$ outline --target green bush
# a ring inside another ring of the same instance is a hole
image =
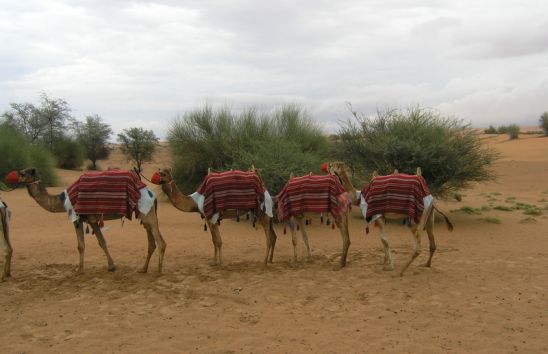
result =
[[[397,168],[401,173],[415,174],[417,167],[421,167],[422,174],[428,183],[431,193],[436,196],[445,197],[452,195],[457,191],[466,187],[472,182],[480,182],[492,180],[495,176],[489,166],[498,158],[498,154],[493,150],[483,145],[478,136],[469,126],[456,119],[442,117],[433,111],[420,108],[412,108],[405,112],[394,110],[379,112],[376,118],[369,119],[353,113],[355,119],[341,123],[337,143],[333,145],[335,156],[349,165],[351,169],[368,179],[375,170],[382,174],[388,174]]]
[[[54,168],[54,161],[52,155],[46,149],[39,147],[30,145],[25,137],[16,131],[4,125],[0,125],[0,156],[3,156],[0,160],[0,176],[2,181],[8,172],[32,166],[39,169],[43,182],[47,185],[56,185],[58,181]]]
[[[543,130],[545,135],[548,135],[548,112],[544,112],[541,116],[539,120],[540,126]]]
[[[84,159],[84,154],[83,147],[76,141],[68,137],[60,137],[54,141],[53,149],[53,153],[56,159],[58,167],[66,169],[74,169],[79,168],[82,166]]]
[[[484,130],[485,134],[497,134],[497,130],[494,126],[490,125],[489,128]]]
[[[168,139],[174,160],[174,176],[179,187],[187,193],[194,191],[210,168],[215,171],[234,169],[247,170],[253,165],[260,169],[263,180],[272,195],[276,194],[283,186],[292,172],[296,175],[319,171],[319,166],[328,153],[327,141],[321,130],[305,113],[302,109],[294,105],[287,105],[272,113],[261,113],[254,109],[249,109],[241,113],[234,113],[225,108],[218,109],[208,106],[188,112],[184,116],[174,120],[168,132]]]
[[[519,138],[520,128],[518,125],[514,124],[507,126],[507,132],[506,132],[511,140]]]
[[[498,133],[500,134],[504,134],[508,133],[508,127],[503,125],[498,128]]]

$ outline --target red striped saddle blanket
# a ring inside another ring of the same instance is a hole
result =
[[[115,170],[111,171],[85,173],[67,189],[67,193],[76,213],[80,215],[93,214],[108,214],[125,216],[130,219],[137,206],[138,201],[140,197],[140,189],[147,187],[139,178],[134,171],[122,171]]]
[[[348,205],[348,198],[345,198],[346,194],[344,188],[337,177],[333,175],[306,175],[304,176],[291,178],[276,197],[277,201],[278,220],[283,221],[287,220],[290,216],[300,216],[304,213],[311,212],[318,213],[329,212],[336,218],[340,217]]]
[[[218,211],[221,215],[224,210],[248,210],[253,209],[258,216],[260,210],[260,206],[264,201],[264,195],[265,189],[260,179],[257,174],[253,172],[235,171],[227,171],[225,172],[208,174],[197,190],[198,193],[204,196],[204,213],[207,219],[211,219]]]
[[[422,214],[424,208],[423,199],[430,194],[427,184],[422,176],[403,174],[392,174],[394,175],[379,176],[375,177],[361,192],[362,196],[367,204],[366,220],[370,220],[372,216],[385,213],[396,213],[408,215],[410,219],[418,223]]]

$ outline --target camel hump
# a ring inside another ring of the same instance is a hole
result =
[[[420,167],[417,167],[416,174],[418,176],[422,176],[422,171]]]
[[[398,169],[394,169],[393,174],[398,174],[399,173]]]
[[[211,174],[211,169],[209,166],[207,172],[208,175]]]
[[[377,170],[373,171],[372,175],[372,179],[378,176],[378,172],[376,171]]]

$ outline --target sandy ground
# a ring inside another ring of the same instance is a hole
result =
[[[289,234],[283,235],[281,226],[277,225],[278,239],[274,263],[264,269],[261,262],[265,251],[264,234],[246,222],[224,221],[221,226],[225,265],[212,267],[213,245],[198,215],[179,212],[164,198],[160,198],[159,215],[161,232],[168,244],[163,275],[158,277],[156,256],[148,274],[135,273],[145,259],[146,235],[137,221],[108,222],[107,241],[118,268],[114,273],[107,272],[104,254],[91,234],[86,237],[86,275],[76,276],[78,256],[74,231],[65,214],[52,214],[42,210],[22,189],[1,195],[12,209],[13,277],[0,285],[0,353],[112,352],[289,353],[311,352],[318,353],[511,353],[548,353],[548,139],[524,134],[518,141],[508,141],[506,136],[485,139],[504,156],[494,167],[500,177],[496,183],[479,185],[465,192],[462,202],[440,202],[456,227],[451,234],[439,217],[435,230],[438,246],[431,269],[419,266],[428,255],[428,239],[423,236],[423,253],[402,278],[382,270],[382,251],[378,230],[373,228],[368,235],[355,207],[352,211],[350,252],[346,269],[337,267],[342,241],[338,232],[314,220],[309,233],[314,256],[307,262],[300,242],[300,263],[292,265],[292,248]],[[403,226],[389,225],[397,269],[409,257],[412,243],[410,232]],[[493,209],[498,206],[515,206],[518,202],[537,206],[543,215],[526,215],[519,209],[508,211]],[[145,167],[146,175],[170,162],[165,148]],[[100,166],[128,166],[118,152]],[[64,184],[69,185],[80,173],[76,171],[60,171]],[[477,214],[455,211],[464,207],[475,208]],[[50,189],[51,193],[62,191],[60,187]]]

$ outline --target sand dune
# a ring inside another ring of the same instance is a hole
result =
[[[265,249],[264,234],[246,222],[224,221],[221,227],[225,265],[212,267],[213,246],[199,216],[177,211],[162,197],[159,204],[160,229],[168,244],[162,277],[157,275],[157,257],[153,258],[148,275],[135,273],[146,257],[146,236],[138,221],[108,222],[107,242],[118,268],[113,274],[106,271],[106,259],[93,236],[86,236],[86,274],[77,276],[78,255],[73,228],[65,214],[52,214],[43,210],[21,189],[1,195],[12,209],[13,277],[0,285],[0,353],[112,352],[293,353],[302,352],[325,353],[465,353],[548,352],[548,138],[525,134],[518,140],[508,141],[506,136],[486,137],[484,141],[502,153],[502,159],[496,163],[497,182],[479,185],[465,191],[462,202],[450,201],[439,203],[455,224],[455,232],[449,233],[440,217],[435,228],[438,246],[431,269],[420,267],[428,255],[427,237],[423,238],[423,253],[402,278],[382,270],[382,250],[378,231],[374,227],[368,235],[356,207],[352,210],[350,250],[346,269],[337,267],[342,246],[339,233],[314,220],[309,232],[313,258],[306,262],[301,239],[299,244],[301,260],[296,266],[292,264],[292,247],[289,234],[283,235],[281,224],[276,226],[279,237],[273,264],[264,269],[262,265]],[[409,257],[412,243],[410,233],[402,226],[390,224],[389,229],[397,269]],[[145,165],[145,175],[170,163],[167,149],[161,149],[154,162]],[[127,163],[117,151],[100,166],[128,167]],[[64,185],[70,184],[81,172],[60,170]],[[527,206],[535,205],[539,215],[532,215]],[[64,188],[51,188],[54,193]],[[522,209],[505,210],[517,206]]]

